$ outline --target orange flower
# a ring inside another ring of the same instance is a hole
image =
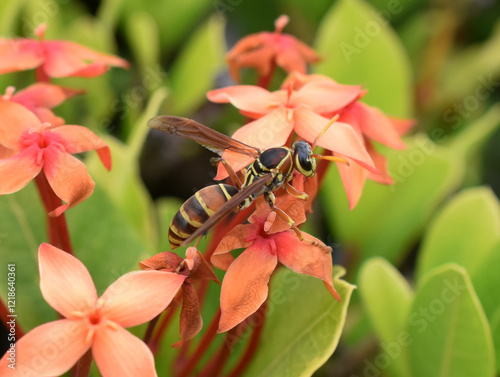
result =
[[[334,297],[340,301],[340,297],[333,286],[332,275],[332,260],[331,253],[321,241],[302,231],[305,240],[316,241],[317,245],[304,241],[300,241],[296,234],[290,230],[279,231],[275,233],[269,233],[274,221],[273,212],[269,217],[269,209],[267,217],[252,216],[249,220],[251,224],[238,225],[224,236],[211,258],[212,264],[220,269],[227,270],[222,284],[221,295],[221,316],[218,332],[224,332],[229,330],[257,311],[268,296],[268,284],[271,276],[279,262],[298,273],[309,275],[323,280],[325,286]],[[229,251],[245,247],[243,252],[235,259]]]
[[[71,154],[79,153],[95,149],[105,167],[110,171],[111,165],[111,157],[109,147],[97,136],[85,127],[73,125],[53,126],[48,123],[42,123],[33,113],[23,106],[17,103],[0,99],[0,143],[3,147],[0,152],[6,158],[0,159],[0,195],[16,192],[25,186],[43,170],[50,185],[58,197],[67,203],[53,210],[50,215],[57,216],[89,197],[93,191],[95,184],[87,172],[85,165]]]
[[[12,101],[20,104],[32,111],[38,117],[41,122],[47,122],[54,126],[64,125],[64,120],[61,118],[54,115],[51,109],[61,104],[67,99],[83,92],[84,91],[66,88],[46,83],[36,83],[14,94],[15,88],[11,86],[6,89],[6,93],[3,97],[3,99]]]
[[[320,114],[337,112],[353,101],[360,95],[361,88],[357,86],[341,85],[332,86],[321,82],[312,82],[304,85],[298,90],[293,90],[290,84],[287,90],[279,90],[272,93],[262,88],[255,86],[233,86],[215,90],[208,92],[207,96],[209,100],[219,103],[225,103],[229,102],[239,109],[241,113],[256,120],[245,125],[235,132],[232,137],[247,144],[264,149],[272,147],[285,145],[293,130],[303,139],[312,143],[321,132],[330,119],[324,117]],[[318,140],[317,145],[331,151],[347,156],[374,173],[378,173],[359,136],[350,125],[340,122],[335,122]],[[250,163],[251,159],[233,152],[225,152],[223,158],[228,161],[235,170],[239,170]],[[228,176],[223,167],[219,165],[219,170],[215,179],[219,180]]]
[[[120,376],[124,375],[145,376],[156,376],[153,356],[147,346],[139,339],[124,329],[147,322],[159,314],[171,301],[185,278],[177,274],[152,271],[137,271],[128,273],[117,280],[98,299],[96,290],[88,271],[78,259],[44,242],[39,249],[40,287],[45,300],[65,318],[41,325],[28,333],[16,343],[16,369],[8,368],[7,353],[0,361],[0,374],[5,377],[18,376],[59,376],[68,370],[91,348],[98,368],[103,376]]]
[[[72,42],[55,40],[49,41],[44,41],[44,36],[46,25],[44,23],[35,30],[38,40],[24,38],[10,39],[0,38],[0,74],[30,69],[39,67],[44,75],[50,77],[95,77],[100,75],[107,71],[109,66],[113,66],[125,68],[129,67],[129,63],[118,57],[102,54]]]
[[[212,280],[220,282],[205,259],[195,247],[189,247],[186,251],[186,258],[184,259],[172,252],[168,251],[162,252],[139,263],[142,270],[156,270],[168,272],[168,273],[175,272],[186,278],[182,284],[182,306],[180,318],[180,327],[181,339],[172,346],[176,348],[182,346],[183,342],[191,339],[198,334],[202,327],[203,323],[197,294],[193,285],[192,280]]]
[[[282,34],[282,30],[289,23],[289,17],[282,15],[275,22],[275,32],[262,32],[250,35],[243,38],[230,50],[226,57],[229,67],[229,72],[235,81],[239,81],[239,70],[243,67],[254,67],[262,78],[270,74],[275,64],[281,67],[288,72],[298,71],[305,74],[307,70],[307,63],[313,63],[320,60],[319,56],[308,46],[291,35],[286,34]]]

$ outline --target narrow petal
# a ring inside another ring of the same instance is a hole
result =
[[[324,115],[334,113],[356,100],[361,92],[361,86],[343,85],[329,81],[317,80],[305,84],[302,88],[292,96],[294,103],[308,105],[316,114]]]
[[[258,231],[259,226],[256,224],[241,224],[236,226],[224,236],[217,246],[217,247],[211,257],[211,263],[217,268],[223,270],[227,270],[235,258],[229,253],[233,250],[241,248],[246,248],[252,244],[249,242],[245,242],[245,238],[249,237],[249,234],[253,234]]]
[[[36,83],[18,92],[12,97],[12,101],[19,103],[28,108],[43,107],[51,109],[61,104],[69,98],[74,96],[83,92],[84,91],[71,89],[47,83]]]
[[[71,318],[72,312],[79,311],[85,311],[94,307],[97,299],[97,295],[95,287],[91,277],[86,267],[78,259],[67,253],[47,243],[42,243],[39,248],[40,287],[42,294],[47,302],[56,310],[65,317]]]
[[[186,281],[182,287],[183,302],[180,317],[180,328],[181,340],[177,342],[172,346],[175,348],[179,348],[186,341],[191,339],[199,333],[203,326],[203,321],[201,315],[197,293],[193,285],[190,281]]]
[[[346,164],[337,163],[338,170],[348,197],[349,205],[351,210],[356,206],[361,196],[368,172],[367,170],[353,161],[344,156],[345,159],[350,162],[349,166],[344,165]]]
[[[221,305],[221,317],[218,331],[219,333],[227,331],[231,329],[256,311],[266,299],[268,294],[268,285],[270,277],[277,264],[277,258],[265,249],[261,249],[256,244],[244,251],[231,265],[227,271],[222,284],[220,303]]]
[[[56,147],[45,149],[44,158],[44,171],[50,185],[58,197],[67,203],[52,211],[50,215],[58,216],[66,210],[76,205],[90,196],[94,189],[95,183],[89,175],[85,166],[81,161]]]
[[[129,64],[124,60],[115,56],[102,54],[72,42],[62,41],[49,41],[44,43],[46,51],[46,58],[44,66],[45,73],[51,77],[67,77],[71,76],[88,77],[95,77],[105,72],[109,66],[128,68]]]
[[[95,334],[92,350],[98,369],[103,377],[113,377],[117,376],[124,377],[157,377],[154,362],[154,358],[148,347],[138,338],[119,326],[117,327],[102,326]],[[147,305],[138,305],[137,309],[141,309]]]
[[[399,119],[393,118],[389,118],[389,119],[391,123],[398,133],[401,136],[405,135],[414,125],[415,127],[416,121],[414,120]]]
[[[0,177],[3,177],[0,181],[0,195],[13,193],[18,191],[27,185],[32,179],[38,175],[43,165],[37,164],[37,150],[34,148],[28,148],[20,153],[8,158],[0,159]],[[10,149],[6,149],[7,151],[11,151]]]
[[[331,151],[339,153],[353,159],[367,169],[375,173],[379,173],[364,146],[362,141],[353,128],[349,125],[340,122],[336,122],[319,138],[317,145]],[[316,114],[308,109],[302,107],[294,111],[295,126],[295,130],[299,136],[311,143],[320,133],[329,121],[328,119]]]
[[[194,261],[194,268],[190,271],[190,275],[189,275],[192,280],[212,280],[219,284],[220,282],[210,265],[202,254],[195,247],[191,247],[187,249],[186,255],[186,259],[191,256],[188,255],[189,252],[194,249],[194,254],[191,259]]]
[[[42,64],[44,59],[43,54],[43,49],[39,42],[29,39],[22,38],[14,39],[10,39],[0,38],[0,74],[31,69],[37,67]]]
[[[85,353],[90,348],[91,344],[85,342],[87,331],[87,327],[84,321],[63,319],[47,323],[37,327],[22,337],[16,344],[16,350],[15,357],[16,369],[12,369],[6,366],[10,363],[8,359],[9,353],[4,354],[0,362],[0,374],[5,377],[41,377],[60,376],[71,368]]]
[[[170,272],[174,272],[178,267],[183,260],[181,257],[174,253],[169,251],[165,251],[157,254],[143,261],[139,262],[140,268],[143,270],[165,270]]]
[[[389,185],[393,183],[393,180],[388,169],[387,159],[384,156],[377,152],[372,143],[366,140],[366,146],[368,152],[372,158],[377,168],[381,173],[380,175],[376,175],[368,172],[368,178],[377,182],[383,184]]]
[[[135,271],[126,274],[115,281],[104,293],[101,298],[104,302],[102,313],[110,320],[124,327],[131,327],[148,321],[152,319],[162,312],[170,303],[179,290],[186,277],[174,273],[159,271]]]
[[[308,242],[300,241],[295,234],[289,231],[277,234],[273,237],[276,241],[278,257],[279,262],[283,264],[292,270],[298,273],[316,277],[323,280],[328,289],[337,300],[340,301],[340,297],[333,287],[332,272],[332,260],[331,253],[320,247],[314,245]],[[304,232],[303,233],[304,238],[318,243],[322,243],[320,240]]]
[[[19,150],[20,147],[19,142],[21,134],[27,129],[39,126],[41,123],[37,117],[33,113],[23,106],[14,102],[0,99],[0,144],[10,149]]]
[[[256,49],[247,51],[239,55],[236,59],[229,61],[231,74],[235,81],[239,81],[239,73],[237,76],[235,71],[245,67],[250,67],[255,68],[260,76],[265,76],[270,73],[275,53],[273,48],[267,45],[263,45]]]
[[[292,46],[288,46],[279,50],[276,55],[276,64],[284,69],[288,73],[296,71],[297,72],[304,74],[307,72],[307,65],[305,60],[301,54],[294,48],[296,44],[292,42],[293,44]],[[283,35],[282,39],[289,36]]]
[[[248,85],[237,85],[214,90],[208,92],[207,97],[210,101],[218,103],[230,103],[240,110],[263,115],[268,113],[273,110],[269,105],[274,99],[273,95],[268,91],[260,87]]]
[[[285,144],[293,129],[293,123],[287,118],[287,108],[280,107],[261,118],[247,124],[238,129],[231,137],[251,146],[259,148],[263,150],[273,147],[282,146]],[[221,158],[226,160],[235,171],[237,171],[249,165],[253,160],[251,157],[230,151],[226,151]],[[214,180],[221,180],[228,176],[226,171],[222,164],[219,164],[218,173]]]
[[[30,108],[30,109],[37,117],[42,123],[44,122],[49,123],[54,127],[60,126],[64,125],[65,122],[63,118],[56,116],[50,109],[43,107],[36,107],[34,108]]]
[[[96,150],[101,161],[108,171],[111,170],[111,153],[107,144],[100,138],[86,127],[74,125],[66,125],[52,129],[52,131],[61,135],[68,142],[65,145],[66,151],[71,154],[79,153],[94,150]]]

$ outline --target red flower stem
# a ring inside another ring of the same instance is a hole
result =
[[[257,322],[253,327],[253,331],[251,337],[244,354],[238,363],[234,368],[228,375],[227,377],[237,377],[241,375],[245,370],[248,365],[251,361],[257,349],[263,330],[266,317],[267,308],[268,300],[265,301],[254,315],[254,319],[255,317]],[[258,319],[262,318],[262,320]]]
[[[156,332],[152,337],[148,345],[154,356],[157,353],[161,340],[165,333],[167,329],[169,324],[173,318],[178,306],[173,307],[169,307],[165,310],[165,314]]]
[[[93,357],[91,347],[79,360],[76,364],[72,369],[71,373],[72,377],[87,377],[90,375],[90,371],[93,359]]]
[[[199,362],[217,334],[217,330],[220,318],[221,313],[220,308],[214,316],[211,321],[200,342],[191,357],[184,363],[185,367],[177,373],[175,373],[175,376],[180,377],[187,377],[193,370]]]
[[[50,83],[50,79],[43,69],[43,66],[39,66],[35,71],[36,81],[39,82],[46,83]]]
[[[10,329],[11,329],[10,325],[8,322],[15,318],[14,327],[15,333],[15,337],[16,341],[20,339],[24,334],[24,333],[19,324],[17,318],[13,317],[9,317],[9,315],[13,315],[11,313],[3,301],[0,298],[0,316],[2,323],[5,327],[7,332],[10,333]]]
[[[161,314],[157,316],[150,321],[146,330],[143,340],[144,343],[148,344],[152,337],[154,329],[161,315]]]
[[[57,247],[73,255],[73,253],[66,219],[64,213],[56,217],[51,216],[48,214],[62,204],[61,200],[55,193],[47,180],[43,170],[35,178],[36,184],[47,214],[47,221],[49,241],[52,245]]]
[[[274,59],[273,58],[272,64],[269,71],[267,75],[261,76],[259,76],[256,85],[265,89],[269,89],[270,84],[276,68],[276,63]]]

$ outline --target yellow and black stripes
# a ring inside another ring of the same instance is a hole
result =
[[[233,186],[222,184],[218,184],[203,188],[190,197],[181,207],[172,220],[170,225],[168,237],[172,249],[176,248],[200,227],[226,202],[239,191]]]

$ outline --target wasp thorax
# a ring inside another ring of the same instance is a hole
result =
[[[312,151],[310,146],[307,142],[303,141],[298,141],[293,144],[294,162],[295,168],[302,174],[307,177],[313,177],[315,173],[316,167],[316,160],[312,156]]]

